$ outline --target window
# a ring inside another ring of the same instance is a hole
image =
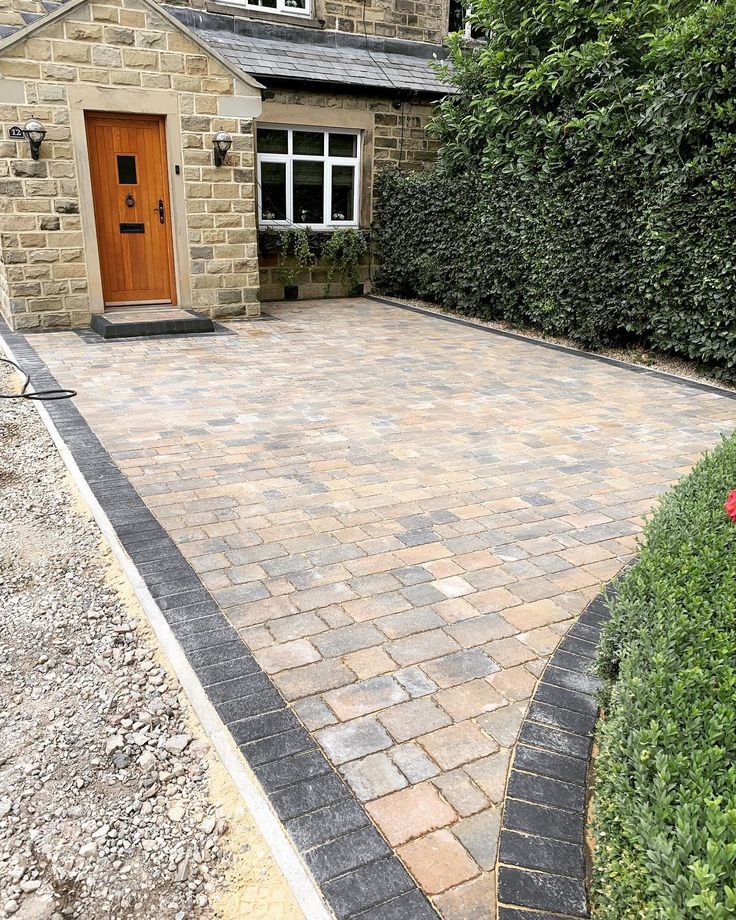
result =
[[[311,11],[311,0],[240,0],[247,8],[263,10],[269,12],[305,16],[310,15]]]
[[[466,0],[450,0],[449,17],[449,23],[448,27],[450,32],[463,32],[466,39],[479,39],[483,37],[484,33],[482,28],[474,24],[471,19],[472,7]]]
[[[262,225],[274,226],[294,224],[323,229],[336,226],[357,226],[359,222],[359,171],[360,137],[357,131],[303,127],[259,126],[257,130],[257,155],[259,220]]]
[[[117,155],[118,180],[119,184],[129,184],[133,185],[137,184],[136,165],[136,159],[134,155]]]

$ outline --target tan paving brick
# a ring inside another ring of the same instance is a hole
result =
[[[425,891],[432,895],[437,894],[479,875],[480,869],[463,846],[450,831],[443,829],[434,832],[409,843],[399,848],[398,852],[403,861]]]
[[[505,588],[492,588],[488,590],[480,591],[469,598],[469,602],[482,613],[497,612],[503,611],[519,605],[523,603],[521,599]]]
[[[550,600],[542,600],[526,604],[521,607],[505,610],[501,614],[506,621],[521,631],[527,631],[563,620],[570,616],[570,612],[566,610],[557,602]]]
[[[480,615],[478,609],[471,604],[463,597],[458,597],[441,601],[433,604],[433,608],[442,619],[448,624],[452,624],[464,621],[468,619],[474,618]]]
[[[528,632],[516,634],[516,638],[530,648],[540,656],[548,655],[556,648],[559,641],[559,633],[552,628],[548,627],[539,627]]]
[[[483,647],[489,656],[502,668],[510,668],[536,658],[535,653],[526,645],[514,637],[508,637],[490,642]]]
[[[295,668],[320,660],[320,654],[308,640],[300,639],[258,650],[254,652],[256,658],[263,669],[268,673],[274,673],[290,668]]]
[[[406,666],[433,659],[458,649],[458,644],[442,630],[434,629],[391,642],[386,645],[387,652],[399,665]]]
[[[495,675],[491,675],[487,680],[477,679],[436,693],[434,697],[443,709],[456,721],[462,721],[506,705],[507,699],[488,682]]]
[[[433,701],[425,697],[396,705],[382,712],[378,716],[379,720],[397,742],[403,742],[428,733],[451,723],[453,719]]]
[[[367,597],[349,600],[342,604],[344,610],[349,617],[357,622],[361,622],[378,618],[401,612],[409,609],[413,606],[408,599],[396,592],[388,592]]]
[[[529,699],[533,692],[537,682],[537,678],[522,666],[503,669],[487,678],[488,683],[504,697],[511,702]]]
[[[488,550],[478,550],[477,551],[460,554],[453,557],[453,562],[467,573],[485,570],[501,565],[501,560]]]
[[[326,660],[285,671],[273,677],[274,682],[287,700],[293,700],[349,684],[355,680],[355,676],[349,668],[338,660]]]
[[[340,770],[346,781],[359,800],[368,801],[375,799],[407,786],[406,778],[385,753],[375,753],[358,760],[347,763]]]
[[[325,701],[340,719],[347,720],[369,713],[384,709],[409,699],[407,692],[402,687],[392,676],[382,675],[352,684],[329,692],[324,695]]]
[[[397,664],[380,648],[374,647],[360,650],[343,656],[344,663],[355,673],[359,680],[366,679],[395,670]]]
[[[442,798],[434,787],[428,781],[373,801],[367,806],[367,810],[388,841],[395,846],[452,823],[456,820],[456,813]]]
[[[453,576],[432,582],[432,586],[448,598],[456,598],[465,596],[474,592],[473,586],[463,578],[459,576]]]
[[[458,815],[465,817],[476,813],[489,806],[489,800],[476,784],[472,780],[467,772],[461,768],[440,774],[433,781],[445,800],[454,808]]]
[[[511,636],[516,632],[516,628],[509,623],[499,614],[490,613],[468,620],[453,624],[448,627],[446,632],[462,646],[466,648],[470,648],[484,644],[493,640]]]
[[[486,734],[472,720],[447,726],[417,739],[419,743],[442,769],[449,770],[498,751],[499,745]]]
[[[435,898],[435,903],[444,920],[496,920],[495,872],[488,872],[466,883],[453,888]]]

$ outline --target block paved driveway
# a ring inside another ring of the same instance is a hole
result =
[[[271,305],[272,320],[229,324],[230,335],[90,344],[73,332],[33,337],[32,343],[61,383],[80,390],[75,404],[176,542],[261,663],[446,920],[489,918],[495,914],[494,865],[506,770],[521,720],[546,659],[584,606],[632,555],[643,517],[659,494],[689,469],[695,458],[736,424],[736,402],[672,382],[365,300]]]

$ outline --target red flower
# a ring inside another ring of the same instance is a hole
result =
[[[729,494],[724,504],[724,508],[730,519],[736,523],[736,489],[734,489]]]

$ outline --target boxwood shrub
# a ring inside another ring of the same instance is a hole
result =
[[[736,526],[723,511],[724,499],[736,485],[736,437],[732,437],[704,458],[664,499],[645,530],[645,541],[638,563],[620,580],[619,595],[600,647],[599,670],[605,680],[603,717],[598,730],[599,752],[595,765],[592,899],[596,920],[723,920],[736,916]]]

